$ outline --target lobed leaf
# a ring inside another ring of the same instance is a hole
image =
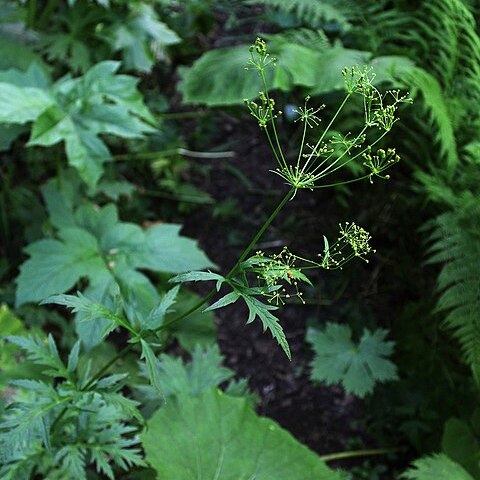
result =
[[[148,423],[148,429],[142,433],[142,441],[146,454],[146,459],[164,480],[190,480],[194,478],[201,478],[229,480],[249,479],[264,480],[339,480],[343,477],[338,473],[329,469],[319,457],[292,437],[290,433],[280,427],[270,419],[258,417],[246,399],[233,398],[216,391],[208,391],[198,398],[184,395],[172,399],[153,416]]]

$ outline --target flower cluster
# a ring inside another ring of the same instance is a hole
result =
[[[376,176],[386,180],[390,179],[390,175],[382,175],[382,172],[389,168],[394,164],[400,161],[400,157],[396,153],[395,149],[390,148],[386,151],[382,149],[377,150],[377,154],[372,156],[371,152],[371,148],[368,148],[364,154],[363,152],[363,157],[366,161],[362,164],[370,170],[369,177],[371,183],[373,183],[373,177]]]
[[[275,64],[275,59],[269,55],[265,41],[257,37],[255,44],[251,46],[249,65],[254,66],[259,73],[264,84],[264,91],[260,92],[259,101],[246,100],[247,107],[266,135],[278,166],[271,171],[278,175],[295,190],[324,188],[366,179],[372,181],[373,175],[387,180],[388,176],[380,174],[399,160],[398,155],[388,155],[384,159],[380,153],[373,157],[370,152],[373,146],[380,142],[398,120],[397,113],[400,104],[412,102],[408,95],[403,95],[397,90],[391,90],[381,93],[375,85],[375,75],[369,67],[360,68],[356,66],[342,70],[346,92],[346,96],[338,109],[326,126],[320,133],[316,141],[312,141],[310,131],[320,126],[322,120],[318,115],[325,105],[316,108],[307,106],[310,97],[306,97],[304,105],[296,110],[298,117],[295,121],[303,124],[303,133],[296,161],[289,160],[284,153],[278,137],[275,120],[281,112],[274,112],[275,101],[269,96],[265,71],[266,65]],[[354,95],[361,97],[363,104],[364,123],[359,132],[342,135],[329,133],[332,127],[348,100]],[[363,159],[370,171],[365,175],[345,181],[339,180],[326,183],[323,178],[337,173],[349,163]]]
[[[257,251],[255,255],[242,264],[242,271],[246,273],[254,273],[258,282],[261,294],[267,298],[270,303],[284,304],[284,299],[288,299],[293,297],[297,297],[303,302],[302,294],[299,290],[298,285],[300,281],[312,285],[309,280],[296,265],[298,257],[289,251],[285,246],[279,253],[271,256],[266,255],[261,251]]]
[[[356,257],[360,258],[367,262],[366,255],[375,252],[369,244],[371,237],[369,233],[363,228],[354,223],[347,222],[344,224],[339,224],[340,229],[339,236],[336,242],[330,246],[328,240],[324,236],[324,251],[318,254],[321,260],[318,264],[320,267],[328,270],[337,269],[342,269],[347,262]]]
[[[259,92],[259,97],[260,103],[246,99],[244,101],[248,108],[252,116],[257,119],[258,123],[261,128],[267,128],[268,123],[282,113],[281,111],[276,112],[274,111],[275,103],[274,99],[271,98],[266,95],[265,92]]]
[[[262,38],[257,38],[254,44],[249,48],[250,56],[247,67],[248,68],[252,67],[262,73],[268,65],[276,66],[276,58],[271,56],[267,50],[266,42]]]

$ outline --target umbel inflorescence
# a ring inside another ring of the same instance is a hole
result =
[[[374,151],[374,147],[382,140],[398,120],[397,113],[399,105],[412,102],[408,94],[403,95],[397,90],[391,90],[381,93],[374,84],[375,74],[367,67],[361,68],[357,66],[343,69],[346,96],[325,128],[320,130],[315,142],[307,142],[307,136],[312,137],[310,130],[314,130],[320,127],[321,121],[319,114],[325,105],[314,108],[309,106],[310,97],[306,97],[304,105],[295,110],[298,116],[296,121],[303,123],[302,139],[294,162],[287,161],[277,133],[276,120],[282,112],[275,109],[275,102],[270,96],[265,72],[268,67],[276,65],[276,60],[268,53],[266,43],[258,38],[250,48],[250,56],[248,67],[256,70],[261,75],[265,90],[259,93],[258,101],[244,100],[251,114],[265,133],[277,164],[273,172],[277,174],[296,190],[324,188],[369,178],[372,183],[374,177],[390,179],[382,172],[400,160],[394,149]],[[360,96],[363,103],[363,126],[356,134],[347,133],[346,135],[330,134],[331,128],[348,101],[355,96]],[[338,173],[342,168],[355,161],[367,169],[364,174],[354,179],[325,182],[324,178]]]
[[[322,250],[311,259],[300,257],[285,247],[278,253],[273,254],[257,251],[255,255],[248,257],[260,238],[288,201],[294,197],[299,189],[313,190],[368,179],[372,182],[374,178],[389,179],[385,171],[400,160],[394,149],[374,149],[398,120],[396,114],[400,104],[411,102],[410,98],[396,90],[390,90],[383,94],[373,84],[375,76],[368,68],[353,67],[343,70],[346,94],[341,104],[324,129],[320,129],[322,122],[320,115],[325,106],[311,107],[307,96],[303,105],[297,109],[297,122],[303,123],[301,142],[293,161],[287,159],[279,139],[276,122],[282,112],[277,110],[268,88],[266,69],[276,65],[276,59],[269,54],[266,43],[259,38],[250,48],[250,57],[247,69],[253,68],[261,76],[264,87],[256,100],[245,100],[248,109],[266,135],[277,165],[273,172],[283,178],[291,188],[275,210],[264,223],[229,273],[225,276],[210,272],[191,272],[174,277],[173,282],[203,281],[216,281],[216,286],[206,299],[211,298],[226,285],[230,291],[206,309],[214,310],[243,300],[248,308],[248,324],[258,317],[265,328],[270,331],[290,358],[288,342],[278,319],[273,313],[288,299],[296,297],[303,302],[303,295],[299,288],[300,283],[312,284],[305,273],[313,269],[341,269],[350,259],[359,258],[368,262],[367,255],[374,251],[370,245],[371,237],[365,229],[350,221],[339,225],[339,236],[331,244],[324,235]],[[338,134],[330,131],[348,100],[356,96],[361,98],[363,106],[363,126],[356,133]],[[364,172],[357,178],[325,182],[327,176],[338,174],[339,170],[356,160]],[[205,300],[198,305],[205,305]]]

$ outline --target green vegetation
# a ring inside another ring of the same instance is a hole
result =
[[[185,0],[29,0],[0,2],[0,414],[0,479],[157,479],[426,480],[480,480],[480,209],[479,205],[480,3],[474,0],[426,0],[417,5],[407,0]]]

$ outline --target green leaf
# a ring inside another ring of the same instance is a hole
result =
[[[143,339],[140,340],[141,343],[142,351],[141,359],[145,359],[148,375],[151,384],[158,392],[162,392],[161,387],[162,389],[160,374],[159,362],[152,349],[148,343]]]
[[[7,336],[6,339],[10,342],[16,345],[26,352],[28,359],[36,363],[36,364],[48,367],[49,368],[43,372],[46,374],[55,377],[60,376],[68,378],[69,374],[68,370],[60,358],[58,351],[52,336],[48,335],[46,343],[42,337],[36,336],[23,337],[21,336]]]
[[[39,116],[46,110],[53,105],[54,101],[49,94],[42,90],[37,88],[25,87],[21,87],[0,81],[0,123],[8,123],[21,124],[35,120]]]
[[[220,281],[224,280],[224,276],[210,272],[193,271],[187,273],[178,275],[170,279],[169,282],[174,283],[182,283],[194,281],[194,282],[199,281]]]
[[[155,290],[149,279],[136,270],[143,269],[173,273],[214,266],[197,246],[196,242],[179,234],[180,226],[164,224],[143,231],[138,225],[119,221],[116,207],[112,203],[96,210],[92,204],[86,204],[76,210],[73,220],[68,217],[68,209],[61,211],[55,210],[55,223],[61,226],[75,224],[74,228],[59,228],[58,239],[41,240],[30,245],[25,250],[32,257],[22,265],[17,280],[17,305],[29,302],[39,301],[51,295],[63,293],[71,289],[80,278],[87,277],[96,293],[91,298],[98,303],[103,303],[102,297],[109,295],[111,286],[118,280],[127,288],[133,290],[138,289],[149,295],[155,300]],[[50,199],[62,198],[54,196]]]
[[[209,311],[224,307],[225,306],[229,305],[236,302],[240,296],[239,292],[233,291],[223,297],[205,309],[205,311]]]
[[[0,71],[0,82],[4,82],[20,87],[30,87],[42,90],[48,90],[51,85],[51,80],[45,68],[38,60],[30,64],[29,64],[27,68],[23,69],[12,68],[7,70]]]
[[[432,456],[422,458],[413,462],[413,467],[403,474],[402,478],[410,480],[474,480],[460,465],[454,462],[444,454],[437,454]]]
[[[313,87],[316,82],[316,69],[311,67],[320,61],[320,53],[304,46],[290,43],[281,45],[275,53],[278,57],[278,62],[274,70],[273,88],[277,88],[284,91],[290,91],[296,86],[300,86]]]
[[[307,25],[315,28],[330,23],[338,23],[342,29],[347,29],[349,26],[348,20],[354,13],[359,13],[352,2],[347,2],[336,0],[246,0],[246,4],[262,4],[280,10],[282,13],[295,14],[296,18]]]
[[[309,91],[310,95],[319,95],[338,90],[344,90],[344,82],[341,71],[346,67],[352,67],[356,65],[363,65],[368,63],[371,56],[369,52],[345,48],[338,46],[323,51],[319,54],[318,59],[313,68],[315,75],[315,79],[314,83]]]
[[[475,478],[480,478],[480,444],[471,428],[467,423],[456,418],[450,418],[445,424],[442,439],[442,450],[448,457],[461,465]]]
[[[41,240],[29,245],[25,250],[32,258],[22,264],[17,281],[16,304],[18,306],[28,302],[37,302],[53,294],[60,293],[71,289],[80,278],[90,276],[105,268],[98,251],[98,243],[96,239],[83,229],[75,228],[69,228],[59,231],[60,240]]]
[[[38,72],[30,70],[23,74],[8,72],[0,73],[0,123],[9,123],[22,124],[30,121],[34,121],[28,145],[50,146],[64,141],[69,164],[77,169],[83,180],[93,189],[103,173],[103,163],[112,159],[108,148],[99,135],[105,134],[128,138],[136,138],[155,130],[148,124],[154,120],[142,100],[142,96],[136,87],[138,80],[132,77],[116,74],[120,62],[104,61],[94,66],[81,77],[73,79],[68,76],[61,79],[51,88]]]
[[[47,65],[43,61],[40,55],[33,52],[32,49],[25,45],[11,40],[2,35],[0,38],[0,50],[2,51],[2,55],[0,58],[0,70],[13,69],[19,69],[19,71],[27,71],[34,65],[42,70],[45,76],[48,69]],[[3,16],[6,6],[5,1],[2,5],[2,23],[6,20]],[[23,16],[19,16],[18,21],[23,22]]]
[[[371,53],[336,46],[321,49],[313,48],[287,41],[283,35],[271,35],[271,54],[278,58],[277,65],[267,70],[267,83],[273,88],[289,91],[296,86],[307,87],[311,94],[318,95],[345,88],[341,72],[343,68],[368,63]],[[199,103],[211,106],[226,105],[239,105],[247,98],[254,98],[265,88],[257,71],[253,70],[245,71],[249,57],[249,48],[246,44],[234,47],[211,50],[200,57],[191,67],[184,72],[183,81],[180,87],[185,103]]]
[[[242,104],[245,98],[252,98],[257,96],[259,91],[263,89],[263,84],[257,72],[245,70],[249,57],[248,45],[241,45],[236,47],[215,49],[203,54],[183,75],[183,81],[179,87],[185,103],[194,103],[205,104],[210,106]]]
[[[203,349],[197,345],[192,354],[191,361],[186,364],[180,357],[175,357],[164,354],[161,355],[158,363],[158,370],[159,391],[161,391],[163,397],[176,396],[183,394],[187,394],[193,396],[198,396],[211,389],[232,378],[234,374],[230,369],[222,367],[223,358],[220,353],[218,346],[215,344]],[[149,391],[149,387],[140,387],[143,392],[148,394],[149,397],[158,398],[158,392],[153,392]]]
[[[80,350],[81,343],[79,339],[74,345],[68,357],[67,365],[67,369],[70,373],[74,373],[78,367],[78,363]]]
[[[60,142],[64,141],[69,164],[77,169],[81,177],[88,185],[93,186],[97,183],[103,172],[103,163],[110,160],[111,156],[107,147],[101,139],[92,132],[82,126],[78,119],[72,118],[68,112],[61,110],[58,106],[54,105],[40,115],[34,123],[28,146],[36,145],[43,146],[50,146]]]
[[[145,233],[145,244],[142,248],[142,251],[138,253],[136,258],[138,267],[173,273],[178,273],[190,270],[195,270],[215,266],[197,246],[197,242],[188,238],[179,235],[181,225],[169,224],[161,224],[149,228]]]
[[[210,391],[197,398],[183,395],[170,400],[148,421],[148,428],[142,435],[142,441],[146,454],[146,459],[164,480],[190,480],[194,478],[233,480],[247,479],[264,480],[341,480],[340,474],[331,470],[312,452],[271,420],[257,416],[246,399],[233,398],[216,391]]]
[[[14,315],[7,305],[1,303],[0,308],[0,391],[4,390],[9,380],[20,376],[20,372],[18,370],[16,357],[18,352],[18,348],[4,340],[5,339],[1,337],[26,335],[27,332],[21,320]],[[32,373],[28,372],[31,377]]]
[[[85,296],[81,292],[77,292],[77,295],[67,295],[63,294],[50,296],[41,302],[41,304],[47,304],[51,303],[65,306],[71,309],[75,313],[81,313],[80,322],[94,322],[101,323],[101,329],[97,332],[98,340],[102,340],[107,335],[118,326],[125,325],[126,320],[120,317],[112,311],[103,305],[95,302]],[[106,319],[106,323],[101,321]],[[90,342],[86,342],[88,347]],[[93,328],[90,323],[90,328]]]
[[[270,310],[274,310],[278,307],[262,304],[258,299],[243,294],[242,297],[248,306],[249,312],[247,323],[251,323],[258,316],[262,322],[264,331],[268,329],[282,348],[290,361],[291,359],[291,354],[287,339],[279,321],[274,315],[270,313]]]
[[[372,332],[365,329],[357,346],[353,341],[351,329],[345,325],[328,323],[323,331],[317,331],[310,329],[307,334],[307,339],[312,345],[315,355],[312,365],[311,378],[315,381],[324,382],[329,385],[341,383],[347,392],[363,397],[372,392],[376,383],[397,379],[396,366],[387,358],[392,354],[394,343],[385,341],[388,331],[379,329]]]
[[[432,74],[420,68],[416,68],[405,78],[409,85],[412,86],[423,96],[424,107],[427,112],[430,123],[434,125],[436,131],[435,138],[440,147],[441,153],[445,159],[447,169],[452,175],[459,161],[455,133],[454,121],[451,114],[446,100],[445,95],[439,82]]]
[[[158,20],[158,16],[153,8],[146,4],[139,4],[131,18],[124,22],[119,23],[113,27],[110,35],[112,47],[116,50],[122,50],[124,61],[126,68],[145,72],[149,72],[152,68],[156,59],[154,52],[166,46],[175,44],[180,42],[178,35],[165,24]],[[155,45],[152,50],[152,43]]]
[[[160,302],[149,314],[145,322],[141,325],[146,329],[154,330],[161,326],[170,307],[175,304],[178,293],[180,286],[176,286],[167,292],[163,297]]]
[[[62,188],[60,191],[57,187],[58,181],[54,178],[41,187],[42,195],[48,211],[50,223],[57,228],[68,228],[76,226],[75,219],[73,213],[73,195],[68,195],[72,190],[68,191],[70,186],[70,182],[61,181]]]

